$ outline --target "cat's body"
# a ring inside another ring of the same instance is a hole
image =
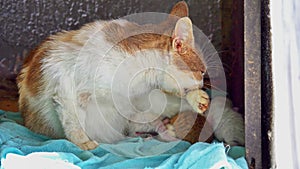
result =
[[[151,31],[159,29],[163,25],[138,25],[121,19],[110,21],[97,21],[87,25],[79,30],[60,33],[52,36],[31,53],[25,62],[18,79],[20,97],[19,104],[27,127],[36,132],[56,138],[67,138],[84,149],[90,149],[95,147],[97,142],[112,143],[135,134],[131,129],[137,126],[131,122],[136,121],[139,126],[143,119],[135,114],[148,110],[144,113],[152,114],[149,117],[159,117],[153,114],[160,114],[160,107],[164,107],[165,102],[156,101],[161,99],[161,93],[154,93],[152,98],[153,106],[149,109],[148,95],[155,89],[168,94],[169,101],[163,114],[170,116],[179,111],[193,110],[185,99],[187,92],[193,90],[198,90],[202,85],[202,76],[205,71],[205,65],[201,57],[194,48],[194,43],[192,25],[190,20],[187,16],[186,4],[181,2],[174,7],[171,13],[183,17],[176,22],[176,26],[171,29],[172,36],[153,33]],[[155,125],[151,125],[144,130],[152,131],[157,129]],[[152,122],[156,118],[150,118],[145,122]],[[164,29],[170,31],[170,27]],[[189,102],[197,102],[197,99]],[[178,84],[176,80],[180,79]]]

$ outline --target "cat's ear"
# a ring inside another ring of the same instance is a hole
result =
[[[182,49],[184,45],[188,45],[194,47],[194,43],[193,26],[191,20],[187,17],[183,17],[185,18],[180,18],[177,22],[175,28],[173,32],[172,38],[173,38],[172,42],[172,46],[175,51],[181,52]]]
[[[170,13],[172,15],[174,15],[181,18],[183,17],[187,17],[189,13],[188,6],[186,2],[185,1],[181,1],[177,3],[173,6],[173,7]]]

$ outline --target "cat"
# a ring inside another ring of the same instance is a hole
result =
[[[19,93],[19,108],[24,119],[25,126],[37,133],[43,134],[53,138],[66,138],[84,150],[94,149],[101,143],[114,143],[130,136],[136,136],[140,129],[148,132],[157,131],[162,140],[173,140],[155,120],[159,120],[161,110],[155,110],[159,107],[164,107],[163,116],[172,116],[179,111],[190,111],[194,110],[203,113],[203,107],[207,107],[209,101],[201,89],[203,85],[203,76],[206,71],[206,64],[200,51],[196,50],[191,19],[188,16],[188,5],[182,1],[174,5],[169,16],[176,16],[176,20],[168,18],[163,23],[142,25],[122,19],[106,21],[97,21],[87,24],[78,30],[64,31],[51,36],[29,53],[17,78]],[[162,96],[167,98],[167,104],[161,102]],[[158,30],[166,34],[157,34],[152,30]],[[148,100],[151,94],[152,99]]]

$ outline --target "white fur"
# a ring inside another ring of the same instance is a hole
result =
[[[245,134],[244,121],[242,115],[232,109],[232,102],[225,97],[219,96],[212,99],[212,100],[208,114],[205,114],[206,118],[207,116],[207,120],[212,126],[214,131],[214,135],[217,139],[226,143],[232,146],[239,145],[244,145],[245,143]]]

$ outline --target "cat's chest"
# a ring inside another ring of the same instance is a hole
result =
[[[105,88],[109,89],[113,92],[122,93],[122,95],[139,95],[147,92],[152,88],[157,86],[159,82],[159,77],[162,72],[165,68],[165,65],[163,59],[158,51],[154,50],[143,51],[137,52],[133,55],[114,49],[112,49],[107,53],[103,56],[98,56],[95,58],[81,58],[76,60],[75,67],[74,69],[68,69],[74,72],[75,81],[77,86],[90,86],[96,88]]]

